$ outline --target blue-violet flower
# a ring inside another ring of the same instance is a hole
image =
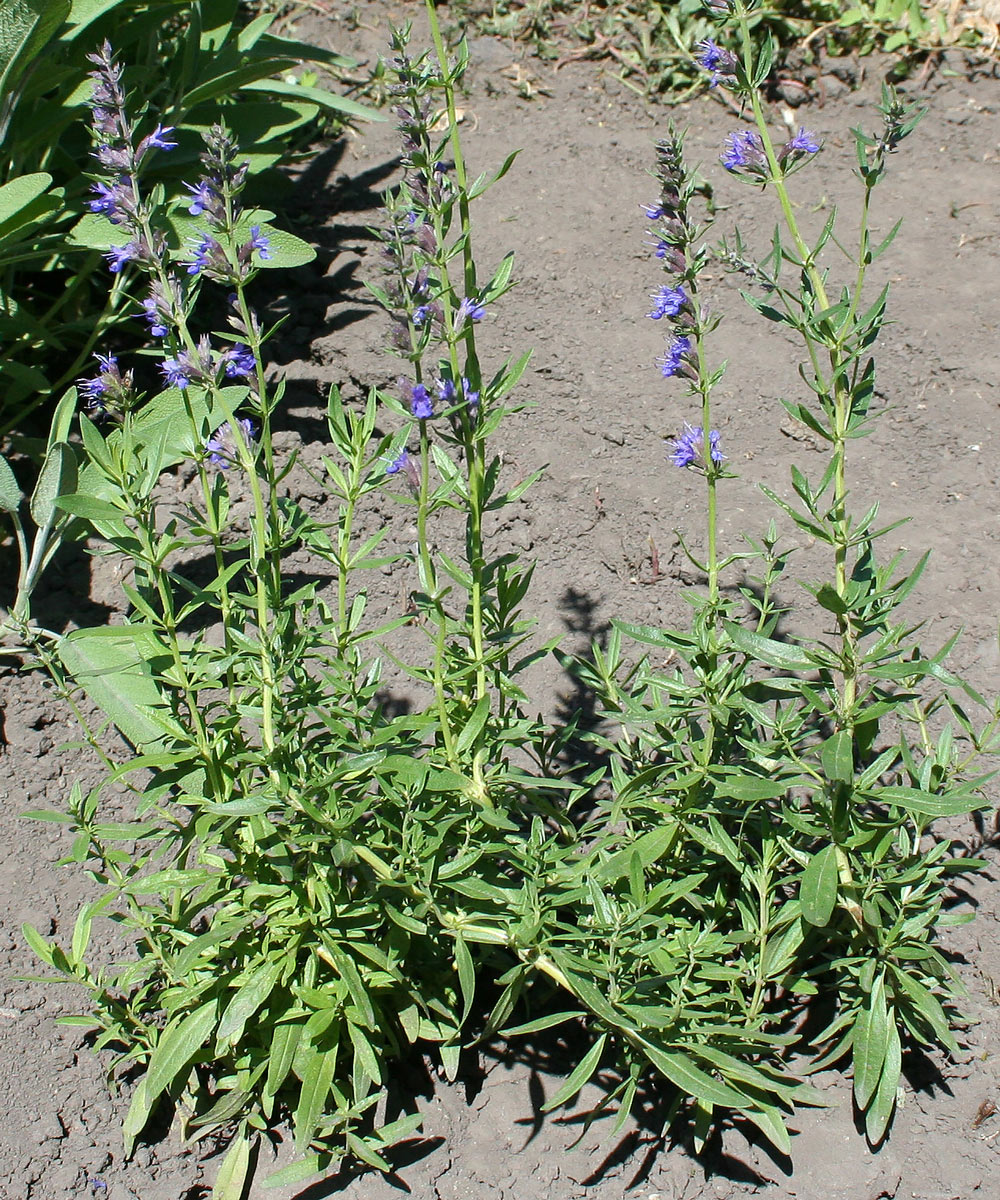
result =
[[[111,246],[108,251],[103,255],[108,261],[110,272],[117,274],[122,270],[126,263],[134,260],[138,257],[140,248],[135,242],[130,242],[123,246]]]
[[[704,466],[704,454],[703,450],[704,434],[702,429],[685,423],[684,432],[670,443],[671,451],[669,458],[673,465],[680,467],[686,467],[694,465]],[[709,430],[709,451],[712,462],[718,464],[725,460],[721,451],[719,430]]]
[[[177,359],[171,358],[165,358],[159,367],[167,384],[182,390],[186,389],[191,379],[187,367]]]
[[[691,343],[690,338],[683,336],[677,336],[669,345],[665,353],[655,360],[664,378],[670,378],[679,374],[686,363],[691,350]]]
[[[672,288],[667,285],[663,285],[655,292],[650,295],[654,302],[654,307],[647,315],[650,319],[658,320],[665,316],[676,317],[686,305],[688,299],[682,287]]]
[[[235,343],[230,350],[226,351],[221,357],[224,367],[225,374],[227,378],[248,377],[256,370],[257,363],[253,353],[244,343]]]
[[[456,314],[456,323],[460,325],[467,319],[473,322],[480,322],[486,314],[486,305],[474,297],[466,297],[461,302]]]
[[[766,174],[768,170],[767,158],[760,134],[754,131],[742,130],[729,133],[726,140],[726,148],[720,159],[723,166],[731,172],[746,170],[756,174]]]
[[[239,450],[235,434],[228,420],[205,442],[205,451],[209,457],[209,462],[220,469],[225,470],[239,462]],[[252,447],[255,430],[253,422],[248,418],[240,418],[237,422],[247,447]]]

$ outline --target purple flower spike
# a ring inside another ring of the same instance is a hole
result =
[[[219,243],[209,235],[204,235],[193,247],[194,258],[187,268],[188,274],[194,275],[214,265],[221,267],[226,266],[224,253]]]
[[[139,246],[134,242],[130,242],[124,246],[112,246],[103,256],[108,260],[110,272],[115,274],[119,273],[127,263],[136,259],[139,253]]]
[[[399,455],[386,466],[386,475],[393,475],[405,470],[408,464],[409,459],[407,450],[403,449]]]
[[[215,194],[208,180],[202,180],[196,185],[184,184],[185,188],[192,193],[188,208],[188,212],[195,217],[201,215],[214,204]]]
[[[710,37],[697,44],[701,52],[695,60],[702,68],[711,75],[711,87],[716,87],[722,78],[731,79],[735,74],[737,63],[736,56],[730,51],[717,45]]]
[[[165,358],[159,368],[164,377],[166,384],[184,391],[190,382],[190,376],[185,365],[177,359],[171,358]]]
[[[673,288],[664,285],[651,295],[654,302],[654,307],[647,315],[650,319],[658,320],[665,316],[676,317],[687,303],[687,297],[682,287]]]
[[[169,330],[160,311],[157,299],[151,296],[143,300],[142,304],[145,318],[150,324],[150,335],[156,338],[165,338]]]
[[[419,420],[426,420],[433,417],[433,406],[431,398],[424,384],[414,384],[411,388],[410,406],[413,417]]]
[[[91,189],[95,194],[95,198],[88,202],[88,207],[92,213],[103,213],[114,223],[118,223],[115,219],[119,211],[117,189],[102,182],[96,182],[91,185]]]
[[[669,458],[670,462],[677,467],[704,466],[703,444],[704,440],[703,430],[685,423],[684,432],[670,443],[671,451]],[[709,447],[710,457],[713,463],[720,464],[725,458],[721,451],[719,430],[711,430],[709,434]]]
[[[759,132],[742,130],[728,134],[726,141],[726,148],[720,159],[723,166],[731,172],[746,171],[753,174],[767,174],[768,164],[763,144]]]
[[[176,147],[177,142],[169,140],[169,135],[174,132],[174,127],[168,127],[158,124],[151,135],[146,140],[147,148],[154,148],[168,151]]]
[[[250,228],[251,237],[249,245],[251,250],[256,250],[262,260],[270,260],[272,256],[270,249],[270,241],[268,237],[262,233],[260,225],[255,225]]]
[[[796,164],[807,157],[817,154],[821,147],[815,136],[811,132],[800,128],[796,133],[778,152],[779,159],[783,166]]]
[[[227,378],[248,377],[255,372],[257,364],[254,354],[247,346],[241,343],[237,343],[222,355],[224,365],[225,374]]]
[[[814,154],[819,152],[820,146],[813,134],[806,130],[800,128],[795,135],[786,145],[786,149],[792,151],[799,151],[810,154]]]
[[[670,378],[680,374],[687,362],[687,357],[691,350],[691,340],[687,337],[681,336],[675,338],[668,347],[664,355],[656,359],[656,363],[660,366],[663,377]]]
[[[205,443],[205,451],[208,455],[210,463],[223,471],[239,462],[239,451],[235,434],[229,423],[225,421]],[[248,418],[241,418],[237,423],[245,441],[251,448],[255,432],[254,423]]]
[[[486,305],[474,297],[465,297],[460,304],[456,316],[456,324],[461,325],[467,320],[474,322],[480,322],[486,314]]]
[[[84,409],[90,419],[96,421],[106,418],[120,418],[124,410],[128,408],[134,400],[132,372],[123,372],[119,369],[117,356],[98,353],[94,356],[100,369],[94,378],[77,380],[78,392],[84,400]]]

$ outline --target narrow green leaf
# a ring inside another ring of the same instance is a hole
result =
[[[838,890],[838,875],[837,846],[831,843],[812,857],[803,874],[800,886],[800,904],[803,918],[813,926],[823,927],[828,924],[836,906]]]
[[[865,1110],[875,1092],[886,1058],[889,1036],[889,1023],[884,994],[884,977],[879,975],[865,998],[854,1027],[853,1043],[854,1095],[859,1108]]]
[[[323,1114],[335,1071],[339,1044],[333,1040],[331,1045],[325,1049],[313,1046],[306,1051],[306,1061],[302,1070],[299,1098],[293,1117],[296,1151],[302,1153],[308,1147]]]
[[[228,1003],[220,1019],[216,1037],[221,1041],[229,1039],[235,1040],[241,1036],[247,1021],[260,1008],[270,995],[281,972],[282,964],[279,960],[264,963],[253,972]]]
[[[348,1034],[354,1050],[356,1063],[371,1082],[378,1087],[382,1087],[383,1077],[382,1072],[375,1049],[360,1027],[349,1021],[347,1025]]]
[[[276,1095],[286,1079],[291,1068],[298,1048],[303,1026],[300,1022],[286,1021],[274,1027],[271,1036],[271,1044],[264,1090],[265,1095],[271,1097]]]
[[[988,806],[991,802],[986,798],[966,792],[939,795],[916,788],[897,786],[890,786],[871,790],[865,797],[877,803],[895,805],[911,813],[932,818],[966,814]]]
[[[602,1034],[597,1040],[554,1096],[542,1106],[541,1112],[549,1112],[572,1100],[589,1081],[597,1070],[607,1040],[608,1034]]]
[[[754,1124],[779,1151],[787,1156],[791,1156],[791,1141],[780,1110],[775,1107],[763,1107],[757,1108],[747,1108],[742,1111],[742,1115]]]
[[[325,1171],[341,1160],[329,1154],[310,1153],[265,1178],[263,1185],[267,1189],[294,1186]]]
[[[851,783],[854,777],[853,736],[851,731],[845,729],[837,732],[823,743],[821,750],[821,763],[828,779],[836,782]]]
[[[456,746],[457,754],[463,755],[472,748],[483,729],[490,713],[490,697],[484,695],[476,704],[469,719],[460,734]]]
[[[352,1154],[366,1164],[377,1170],[387,1173],[391,1170],[389,1163],[375,1151],[369,1139],[348,1132],[345,1139],[347,1147]]]
[[[539,1032],[570,1020],[575,1020],[586,1015],[582,1010],[572,1010],[547,1015],[517,1026],[509,1027],[502,1030],[502,1037],[509,1038]]]
[[[182,1071],[186,1070],[195,1056],[208,1043],[216,1025],[218,1009],[218,999],[213,999],[201,1005],[192,1012],[183,1014],[170,1021],[163,1030],[150,1057],[144,1080],[148,1102],[154,1103],[163,1091],[171,1085]]]
[[[294,101],[304,101],[344,116],[374,121],[378,121],[386,119],[382,113],[332,92],[322,89],[268,78],[243,85],[242,91],[253,92],[262,92],[272,96],[277,96]]]
[[[640,1037],[639,1043],[643,1051],[656,1068],[687,1095],[706,1104],[738,1109],[750,1108],[750,1103],[745,1095],[701,1070],[689,1056],[680,1052],[668,1052]]]
[[[898,1030],[890,1015],[888,1023],[885,1058],[877,1087],[865,1115],[866,1131],[869,1140],[874,1144],[879,1143],[883,1138],[895,1108],[901,1072],[901,1045]]]
[[[94,496],[77,493],[57,497],[55,502],[58,508],[67,513],[94,522],[112,522],[123,526],[125,515],[121,509],[109,501]]]
[[[805,655],[802,648],[794,644],[788,644],[768,638],[729,621],[723,621],[726,631],[737,648],[757,661],[782,670],[801,671],[813,669],[814,665],[813,661]]]
[[[254,1140],[245,1128],[239,1131],[230,1145],[220,1166],[211,1195],[211,1200],[242,1200],[248,1176],[252,1146]]]
[[[150,1098],[148,1092],[148,1076],[143,1076],[139,1081],[133,1093],[129,1108],[124,1120],[122,1129],[126,1158],[130,1157],[135,1141],[145,1126],[151,1113],[156,1097]]]
[[[471,954],[465,941],[460,936],[455,939],[455,963],[463,999],[463,1010],[459,1024],[463,1024],[468,1017],[475,999],[476,983],[475,970]]]
[[[21,927],[22,934],[32,951],[48,966],[54,966],[53,948],[30,924],[24,923]]]

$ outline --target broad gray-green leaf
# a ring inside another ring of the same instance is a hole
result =
[[[254,262],[263,269],[285,269],[300,266],[310,262],[317,256],[314,248],[307,242],[283,230],[277,229],[270,225],[265,224],[260,227],[262,234],[269,239],[269,259],[263,259],[259,254]]]
[[[104,251],[108,250],[112,244],[121,244],[125,240],[120,229],[112,224],[102,213],[88,213],[81,217],[67,234],[68,243],[73,246]]]
[[[59,497],[74,492],[77,485],[77,460],[71,447],[66,442],[56,442],[46,454],[30,504],[32,518],[39,529],[47,528],[58,513],[56,502]]]
[[[185,738],[184,732],[172,717],[169,706],[155,679],[149,662],[165,657],[167,650],[152,629],[138,624],[77,630],[61,638],[57,646],[57,653],[69,675],[103,711],[127,740],[138,749],[151,749],[159,746],[166,738]]]
[[[70,11],[70,0],[3,0],[0,4],[0,100],[6,103],[17,85],[18,79],[55,33]]]
[[[4,237],[27,222],[20,217],[31,203],[42,197],[53,182],[52,176],[44,172],[39,172],[18,177],[0,187],[0,238]]]
[[[0,456],[0,509],[10,513],[15,513],[20,506],[23,497],[13,471],[6,459]]]

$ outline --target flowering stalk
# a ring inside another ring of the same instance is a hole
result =
[[[451,156],[454,166],[459,215],[464,298],[453,318],[450,303],[451,290],[446,257],[442,256],[444,318],[451,379],[469,378],[473,389],[479,388],[480,370],[475,344],[474,325],[484,314],[484,308],[474,299],[478,293],[476,268],[472,244],[468,183],[455,100],[455,81],[465,64],[459,64],[455,74],[449,74],[447,67],[448,58],[437,15],[435,0],[425,0],[433,44],[442,69]],[[486,468],[486,441],[475,434],[475,423],[482,410],[477,407],[475,414],[463,413],[460,425],[466,464],[469,499],[467,513],[467,556],[472,584],[470,598],[472,649],[476,670],[475,693],[477,701],[486,695],[485,647],[483,609],[485,560],[483,550],[482,519],[484,502],[483,490]],[[464,370],[460,368],[457,351],[459,341],[463,343],[465,354]]]
[[[372,289],[394,316],[392,348],[411,363],[413,377],[400,379],[399,409],[416,424],[419,443],[416,496],[420,579],[440,630],[450,621],[441,604],[428,524],[432,512],[443,503],[457,503],[465,515],[466,617],[463,633],[468,640],[467,680],[457,685],[463,705],[480,702],[489,695],[488,594],[492,576],[484,554],[482,522],[487,501],[487,435],[499,414],[491,410],[489,393],[483,393],[474,328],[487,314],[486,296],[479,290],[472,247],[467,174],[458,131],[454,92],[466,64],[464,55],[450,68],[432,4],[428,12],[439,64],[425,57],[413,62],[407,54],[408,30],[393,31],[395,89],[406,172],[402,184],[386,202],[391,227],[382,237],[393,280],[390,290]],[[431,489],[432,425],[435,440],[458,448],[461,474],[451,477],[444,488]],[[444,658],[447,639],[436,639],[439,657],[434,676],[445,744],[452,742],[445,718],[445,694],[456,686],[445,682]],[[440,143],[434,139],[432,101],[439,92],[448,129]],[[458,251],[462,256],[461,286],[452,277],[448,265]],[[502,282],[491,281],[489,298],[501,294],[510,265],[505,259]],[[442,356],[433,367],[426,362],[430,349],[438,348]],[[444,499],[453,491],[457,502]]]
[[[720,563],[717,541],[717,482],[725,474],[719,432],[712,428],[711,394],[722,373],[710,371],[706,354],[706,336],[716,324],[700,303],[698,278],[708,256],[696,246],[704,231],[695,221],[691,205],[696,183],[684,166],[682,138],[672,127],[668,136],[657,144],[657,177],[660,183],[659,202],[646,207],[646,216],[658,223],[652,230],[654,251],[675,284],[662,286],[653,295],[653,307],[647,316],[658,321],[670,317],[674,325],[666,351],[657,361],[664,378],[684,377],[700,401],[700,421],[697,427],[685,423],[683,432],[671,443],[670,461],[676,466],[695,469],[703,473],[706,489],[706,560],[696,564],[707,573],[709,606],[715,614],[719,598]]]
[[[276,689],[270,619],[280,601],[279,518],[273,489],[266,503],[249,439],[250,425],[237,419],[224,394],[220,379],[255,379],[250,391],[266,428],[270,413],[261,360],[261,330],[246,303],[245,286],[253,271],[254,257],[269,258],[268,239],[254,226],[247,241],[237,236],[240,211],[238,197],[246,178],[247,165],[237,165],[235,144],[221,127],[212,128],[202,160],[206,173],[190,190],[189,212],[206,219],[212,231],[200,238],[186,267],[187,284],[178,276],[164,236],[153,224],[153,211],[140,189],[143,160],[153,150],[172,150],[171,130],[159,125],[141,141],[126,107],[120,69],[107,42],[90,59],[94,63],[93,128],[102,175],[92,186],[91,211],[102,213],[130,236],[123,245],[113,245],[105,256],[114,276],[133,263],[151,278],[150,292],[142,307],[153,337],[162,341],[166,353],[159,368],[167,384],[178,389],[196,447],[203,436],[192,405],[190,386],[203,389],[226,420],[214,437],[224,437],[228,449],[196,455],[196,464],[220,581],[220,604],[227,650],[231,650],[233,606],[224,565],[222,536],[224,519],[208,465],[224,468],[238,464],[249,480],[253,502],[251,557],[255,582],[261,677],[262,742],[269,759],[274,747],[273,707]],[[246,339],[220,355],[213,351],[207,338],[195,339],[187,317],[202,278],[218,280],[234,290],[238,315],[230,320],[236,332]],[[92,412],[111,395],[128,420],[128,398],[102,360],[102,374],[81,385]],[[172,598],[153,568],[167,623],[171,622]],[[207,749],[207,740],[188,679],[189,708]],[[273,478],[269,428],[265,429],[266,478]],[[230,668],[227,681],[231,697],[235,695],[235,681]]]
[[[859,657],[859,630],[850,610],[850,551],[857,543],[847,505],[847,443],[856,413],[856,384],[852,384],[850,366],[857,355],[852,343],[858,341],[857,311],[870,258],[868,215],[871,190],[881,171],[881,158],[904,133],[901,106],[886,116],[886,133],[872,167],[859,151],[859,161],[865,185],[856,278],[852,297],[846,312],[824,317],[832,309],[816,255],[826,239],[822,238],[814,251],[801,234],[786,184],[787,177],[820,151],[819,143],[803,129],[779,148],[772,139],[755,80],[757,62],[751,36],[749,14],[754,4],[735,0],[731,6],[740,36],[742,55],[736,70],[739,86],[750,102],[756,130],[731,135],[722,161],[728,170],[774,188],[797,258],[805,285],[797,304],[799,311],[792,322],[803,335],[810,358],[817,393],[829,420],[832,463],[833,502],[829,515],[834,561],[834,586],[839,602],[836,616],[841,644],[841,688],[838,719],[839,728],[853,727],[858,685]],[[827,367],[824,371],[816,350],[825,346]]]

